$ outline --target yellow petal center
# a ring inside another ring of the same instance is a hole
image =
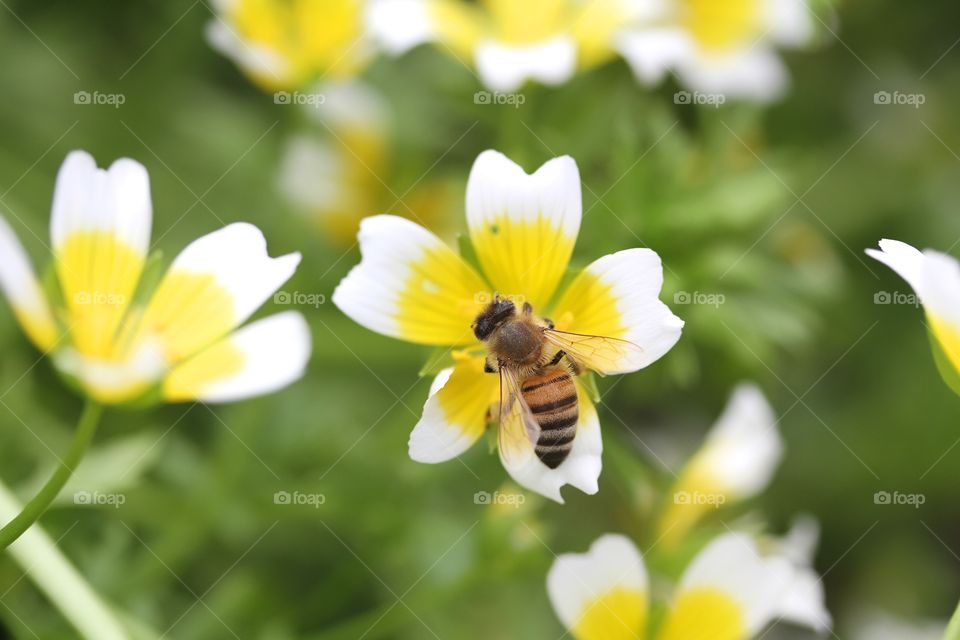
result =
[[[725,593],[717,589],[705,588],[697,588],[681,593],[668,615],[658,636],[658,640],[744,640],[747,636],[743,613],[738,603]]]
[[[68,317],[67,321],[74,348],[84,356],[105,359],[117,356],[116,339],[121,323],[133,297],[143,267],[144,259],[141,253],[117,238],[110,231],[84,231],[71,234],[57,252],[57,269]]]
[[[576,640],[634,640],[644,638],[647,613],[647,604],[644,592],[624,587],[616,587],[588,604],[571,631]]]

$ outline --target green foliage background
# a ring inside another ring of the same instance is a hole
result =
[[[654,90],[638,87],[622,61],[578,77],[562,88],[527,87],[522,107],[475,105],[476,78],[459,65],[424,47],[398,60],[379,60],[367,75],[389,100],[393,120],[388,187],[401,195],[425,173],[452,183],[457,205],[448,212],[451,227],[463,230],[462,191],[471,162],[482,149],[496,147],[531,170],[551,156],[570,153],[581,166],[586,212],[575,263],[643,243],[659,252],[668,270],[664,300],[688,323],[679,346],[655,366],[619,380],[603,380],[604,471],[594,498],[568,488],[564,507],[530,496],[521,510],[496,510],[474,504],[474,492],[501,489],[506,476],[495,456],[478,445],[460,460],[430,467],[409,461],[405,446],[430,384],[416,375],[430,351],[371,334],[327,304],[302,309],[312,325],[315,349],[307,378],[279,394],[229,406],[169,406],[143,413],[110,410],[96,443],[102,448],[121,441],[148,455],[129,473],[131,456],[100,454],[99,473],[122,480],[127,501],[121,508],[61,505],[41,521],[99,592],[143,627],[144,637],[207,638],[312,638],[485,638],[554,638],[564,633],[549,607],[543,583],[555,553],[584,550],[601,532],[620,531],[649,546],[651,519],[671,475],[719,413],[732,386],[747,378],[761,384],[781,418],[788,454],[770,490],[742,510],[766,514],[771,532],[782,532],[799,511],[814,514],[824,527],[817,564],[842,638],[859,612],[881,609],[907,617],[948,617],[960,587],[960,508],[956,499],[960,404],[936,373],[918,309],[874,303],[875,293],[910,291],[895,275],[862,254],[882,236],[955,252],[960,234],[960,101],[960,8],[953,2],[904,3],[883,0],[818,10],[838,38],[825,29],[818,49],[787,55],[795,83],[787,100],[769,109],[731,104],[718,109],[673,104],[673,83]],[[274,255],[300,249],[305,260],[286,290],[328,295],[358,257],[356,249],[330,243],[280,199],[274,183],[284,141],[306,125],[304,115],[259,91],[202,39],[210,11],[204,2],[7,2],[0,9],[0,207],[39,264],[45,261],[54,174],[68,149],[87,148],[102,165],[126,155],[145,163],[152,177],[155,243],[169,258],[191,240],[228,222],[246,219],[264,228]],[[68,441],[81,405],[26,342],[5,305],[0,323],[0,475],[27,495]],[[0,636],[69,638],[73,632],[8,558],[0,560]],[[79,90],[124,93],[122,107],[75,105],[72,94]],[[882,490],[926,495],[921,508],[875,505],[872,494]],[[925,94],[921,108],[873,104],[879,90]],[[320,508],[274,505],[276,491],[325,494]],[[724,295],[720,306],[673,304],[678,291]],[[738,513],[725,513],[707,528],[720,532]],[[667,574],[683,561],[665,558]]]

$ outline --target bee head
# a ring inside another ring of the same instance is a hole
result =
[[[494,300],[477,316],[472,326],[475,335],[479,340],[484,341],[501,325],[512,317],[515,313],[516,308],[514,303],[508,299],[496,296]]]

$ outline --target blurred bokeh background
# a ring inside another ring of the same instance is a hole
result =
[[[599,534],[616,530],[650,546],[654,518],[674,474],[715,419],[736,382],[758,382],[774,406],[788,449],[773,484],[761,497],[703,523],[706,536],[749,516],[779,534],[799,512],[816,516],[823,530],[817,561],[840,638],[854,637],[861,620],[881,611],[903,619],[947,618],[960,592],[960,503],[956,500],[960,462],[960,404],[933,367],[920,310],[902,302],[906,284],[862,252],[885,236],[958,254],[960,211],[960,5],[943,0],[916,5],[891,1],[818,5],[817,44],[785,55],[793,83],[785,98],[769,107],[731,101],[719,107],[675,103],[676,81],[644,88],[620,59],[578,75],[562,87],[524,86],[522,104],[482,104],[473,96],[483,88],[470,70],[430,46],[374,60],[362,76],[378,95],[366,116],[375,120],[357,140],[314,105],[279,104],[207,43],[204,33],[213,11],[206,2],[4,1],[0,7],[0,208],[40,265],[48,261],[48,220],[55,173],[68,149],[87,148],[102,166],[123,155],[138,159],[151,171],[155,244],[169,258],[191,240],[231,221],[248,220],[264,229],[273,255],[300,250],[305,260],[281,298],[260,313],[295,304],[312,324],[315,349],[307,378],[274,396],[227,406],[178,405],[142,412],[109,410],[87,468],[42,523],[98,593],[147,637],[200,638],[559,638],[564,632],[546,600],[544,577],[556,553],[584,550]],[[329,301],[333,288],[359,258],[350,217],[311,210],[309,187],[293,195],[283,166],[316,167],[315,181],[354,185],[342,210],[359,216],[389,211],[421,220],[452,241],[463,229],[463,190],[472,159],[493,146],[531,170],[554,155],[571,154],[581,167],[586,212],[574,263],[640,244],[654,248],[666,264],[665,300],[688,324],[674,352],[637,375],[600,381],[605,452],[598,496],[566,489],[564,507],[530,494],[520,508],[477,505],[473,495],[510,486],[497,457],[478,445],[457,461],[431,466],[410,461],[405,446],[430,384],[417,374],[431,351],[375,335],[346,319]],[[0,316],[0,475],[26,498],[68,443],[81,403],[28,344],[5,305]],[[0,638],[70,638],[75,633],[14,562],[0,558]],[[73,504],[76,489],[123,494],[121,506]],[[875,504],[878,491],[923,494],[922,506]],[[924,95],[922,106],[876,103],[878,91]],[[320,505],[275,504],[276,492],[324,496]],[[76,103],[76,92],[121,95],[122,105]],[[290,160],[299,138],[303,161]]]

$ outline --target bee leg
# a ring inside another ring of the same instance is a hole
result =
[[[525,302],[522,307],[524,316],[531,316],[533,312],[533,308],[531,304],[529,302]]]
[[[555,324],[552,320],[548,318],[544,318],[543,320],[546,325],[548,329],[555,329]]]
[[[559,350],[555,355],[548,365],[554,366],[560,363],[561,360],[567,355],[565,351]]]
[[[497,369],[493,367],[489,359],[485,359],[484,364],[484,373],[496,373]]]

